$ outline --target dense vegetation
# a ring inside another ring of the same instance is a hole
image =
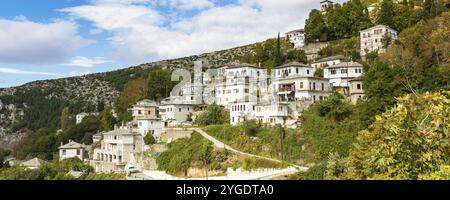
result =
[[[230,120],[229,115],[229,111],[226,109],[220,106],[215,103],[213,103],[207,107],[207,110],[198,116],[196,122],[198,125],[205,126],[215,124],[222,124],[229,123]]]
[[[325,14],[318,10],[312,10],[306,22],[305,29],[307,40],[312,42],[321,41],[321,42],[337,40],[359,36],[359,31],[370,27],[377,24],[381,24],[389,26],[397,31],[401,31],[416,24],[420,21],[435,17],[446,11],[445,2],[440,0],[427,0],[422,3],[414,3],[423,8],[415,10],[414,4],[404,3],[397,4],[390,0],[381,0],[375,10],[370,13],[367,8],[372,2],[357,0],[351,0],[341,5],[335,4],[329,8]]]
[[[226,149],[221,150],[213,147],[212,143],[204,138],[198,133],[194,132],[190,138],[185,138],[177,140],[169,145],[169,149],[163,153],[156,159],[159,169],[178,176],[187,176],[188,169],[192,168],[203,169],[209,169],[207,170],[225,175],[227,168],[242,168],[245,170],[250,170],[264,168],[280,168],[285,166],[281,163],[274,162],[264,159],[244,157],[231,152]]]
[[[340,100],[338,95],[331,96],[328,100],[312,106],[310,110],[303,114],[301,131],[305,135],[315,151],[318,165],[315,169],[327,169],[320,173],[315,170],[297,175],[293,178],[319,177],[309,173],[324,174],[324,178],[339,179],[415,179],[437,177],[445,176],[446,165],[449,165],[447,158],[450,154],[445,138],[448,133],[448,123],[444,122],[448,117],[448,93],[425,93],[430,92],[448,91],[450,84],[450,32],[447,27],[450,27],[450,13],[446,12],[439,17],[420,22],[416,25],[403,31],[396,42],[384,53],[365,63],[366,72],[363,78],[366,97],[355,105],[350,105]]]
[[[212,136],[241,151],[263,156],[271,157],[277,159],[292,162],[298,162],[305,158],[304,151],[302,151],[303,142],[297,131],[293,129],[285,129],[280,126],[270,127],[264,127],[257,124],[254,126],[255,123],[250,122],[243,125],[234,126],[230,125],[213,125],[204,127],[205,131]]]
[[[56,160],[52,162],[43,163],[38,169],[27,169],[23,166],[17,165],[10,167],[6,167],[0,170],[0,180],[72,180],[76,179],[81,180],[121,180],[125,179],[125,175],[121,174],[94,174],[92,167],[86,165],[81,161],[77,157],[72,159],[67,159],[60,162]],[[72,177],[68,172],[73,171],[83,172],[82,176],[78,178]]]

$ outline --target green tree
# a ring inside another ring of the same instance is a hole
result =
[[[61,118],[61,129],[64,130],[65,130],[70,127],[71,124],[70,111],[69,107],[65,107],[62,111]]]
[[[371,125],[369,129],[360,132],[356,145],[346,160],[347,174],[347,178],[352,179],[417,179],[422,175],[426,175],[438,171],[441,165],[448,165],[450,161],[450,142],[448,136],[447,137],[450,124],[445,121],[450,118],[450,92],[436,93],[427,93],[414,95],[407,95],[398,99],[397,105],[380,116],[377,116],[376,121]]]
[[[378,12],[377,21],[376,19],[377,24],[381,24],[386,25],[390,27],[394,27],[394,16],[395,6],[392,0],[383,0],[380,6],[380,10]]]
[[[301,63],[307,63],[307,57],[305,51],[301,50],[293,49],[287,52],[286,58],[287,58],[286,60],[290,62],[293,61]]]
[[[197,124],[204,126],[217,124],[221,124],[228,123],[229,121],[229,117],[227,117],[228,113],[224,108],[215,103],[210,105],[209,105],[206,111],[200,115],[198,117],[196,121]]]
[[[282,65],[283,63],[281,48],[281,44],[280,33],[278,33],[277,41],[276,45],[275,58],[275,65],[278,66]]]
[[[169,96],[171,91],[177,83],[172,81],[171,78],[172,72],[169,70],[167,70],[159,68],[154,68],[150,73],[147,80],[148,86],[148,97],[153,100],[159,101]]]
[[[156,143],[156,139],[154,137],[151,133],[147,133],[145,137],[144,138],[144,143],[147,145],[152,145]]]
[[[318,9],[314,9],[309,13],[309,17],[306,21],[305,28],[305,33],[307,41],[309,41],[313,42],[318,41],[323,42],[328,41],[328,29],[321,11],[317,10]]]
[[[100,122],[102,130],[107,132],[112,130],[114,126],[114,118],[112,114],[112,110],[111,107],[107,106],[101,114],[100,117]]]

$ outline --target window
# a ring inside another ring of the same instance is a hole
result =
[[[313,86],[313,90],[316,90],[316,83],[314,81]]]
[[[63,150],[62,153],[63,156],[67,155],[66,154],[66,150]]]
[[[81,150],[77,149],[77,155],[80,155],[80,151]]]
[[[324,88],[325,84],[323,83],[321,84],[322,90],[323,91],[326,89]]]
[[[361,84],[357,84],[357,89],[361,89]]]
[[[245,89],[245,93],[249,93],[249,89]]]
[[[148,115],[151,115],[151,111],[148,111]]]
[[[345,74],[348,73],[348,69],[341,69],[341,74]]]
[[[334,74],[332,75],[336,74],[336,70],[331,70],[331,74]]]
[[[296,74],[299,74],[299,68],[296,68]]]
[[[138,114],[141,115],[142,113],[142,111],[140,110],[138,110]]]
[[[187,110],[190,111],[190,108],[188,106]]]
[[[304,83],[302,82],[300,82],[300,88],[303,89],[304,87]]]
[[[182,110],[182,108],[179,108],[179,112],[183,111]]]
[[[310,73],[310,71],[308,69],[307,72],[308,76]]]
[[[289,69],[289,74],[291,74],[291,69]]]

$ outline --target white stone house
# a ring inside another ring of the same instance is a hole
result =
[[[326,13],[328,8],[329,8],[333,6],[333,1],[329,0],[325,0],[320,2],[321,5],[321,9],[322,13]]]
[[[344,61],[344,56],[340,55],[335,55],[337,56],[332,56],[319,59],[312,63],[311,64],[312,67],[317,70],[318,68],[322,69],[327,66],[331,66],[336,65]]]
[[[57,149],[59,149],[59,155],[60,161],[66,159],[73,158],[77,158],[83,161],[88,158],[88,154],[86,148],[86,146],[70,140],[69,143],[65,144],[61,143],[61,146]]]
[[[164,124],[161,120],[159,110],[159,106],[156,102],[146,99],[141,101],[140,101],[135,104],[132,109],[128,109],[131,111],[133,118],[133,124],[137,126],[139,133],[144,137],[149,133],[153,135],[156,139],[160,138],[162,131],[163,133]]]
[[[183,123],[188,121],[188,115],[193,114],[195,105],[189,104],[175,104],[168,102],[167,104],[163,104],[159,107],[159,111],[163,125],[161,126],[172,126],[179,125]]]
[[[383,39],[387,36],[388,36],[393,40],[391,41],[396,40],[398,35],[397,31],[385,25],[379,25],[360,31],[360,52],[361,56],[364,56],[369,53],[374,51],[378,51],[379,53],[383,53],[385,50],[383,46]]]
[[[316,101],[321,101],[327,99],[329,95],[331,90],[331,86],[329,82],[329,79],[317,77],[305,77],[300,76],[296,77],[291,77],[280,79],[274,81],[273,86],[277,96],[277,100],[281,102],[309,101],[315,102]]]
[[[214,91],[216,103],[223,106],[228,107],[230,103],[242,100],[250,101],[252,98],[256,98],[259,94],[265,93],[267,89],[267,73],[265,69],[254,65],[237,63],[227,67],[223,68],[225,76],[219,76],[215,79],[219,81],[214,84]]]
[[[291,31],[287,33],[286,34],[286,39],[295,46],[293,47],[295,48],[301,48],[305,46],[306,42],[305,32],[304,29],[298,29],[296,30]]]
[[[130,162],[134,154],[142,152],[144,147],[142,135],[140,133],[129,127],[123,127],[103,134],[103,139],[101,143],[101,148],[94,150],[93,159],[90,163],[94,168],[96,173],[105,172],[123,172],[125,165]]]
[[[288,123],[288,120],[292,120],[291,114],[290,112],[289,103],[283,103],[280,102],[276,103],[261,103],[255,106],[255,118],[259,123],[264,124],[274,125],[278,124],[285,125]]]
[[[76,115],[76,124],[80,124],[83,120],[85,117],[92,115],[98,115],[98,113],[88,113],[82,112],[84,113],[80,113]]]
[[[358,100],[364,98],[365,96],[365,92],[363,86],[363,81],[362,77],[359,77],[349,80],[350,86],[349,91],[350,95],[350,99],[353,104],[356,104]]]
[[[330,80],[331,85],[334,87],[338,89],[342,89],[344,93],[348,95],[350,84],[349,81],[352,79],[363,76],[364,71],[363,67],[360,63],[354,62],[343,62],[336,65],[325,67],[324,72],[324,77]]]
[[[251,120],[256,119],[255,115],[257,102],[237,102],[235,103],[230,104],[229,108],[230,116],[230,124],[235,125],[236,125],[245,121],[246,120]]]

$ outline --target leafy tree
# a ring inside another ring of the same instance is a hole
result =
[[[322,77],[323,79],[324,75],[324,71],[323,68],[317,68],[314,74],[314,77]]]
[[[288,61],[295,61],[301,63],[307,63],[307,59],[306,54],[303,50],[292,49],[287,52],[286,59]]]
[[[371,125],[369,129],[363,131],[359,134],[356,146],[351,152],[346,161],[347,171],[347,178],[352,179],[418,179],[420,175],[424,175],[439,171],[439,166],[449,164],[450,144],[448,137],[449,124],[445,122],[450,116],[450,92],[438,93],[427,93],[415,95],[407,95],[398,99],[397,105],[382,115],[377,117],[376,121]]]
[[[248,136],[255,137],[258,131],[258,130],[260,127],[257,121],[255,120],[245,120],[242,125],[243,125],[244,129],[244,133]]]
[[[228,112],[223,108],[215,103],[210,105],[209,105],[206,111],[200,115],[198,117],[196,121],[197,124],[204,126],[208,125],[221,124],[228,123],[229,121]]]
[[[129,108],[137,102],[146,98],[147,98],[149,90],[148,85],[146,80],[142,78],[140,78],[131,81],[126,84],[125,83],[124,89],[119,95],[116,100],[116,102],[117,110],[122,113],[127,112],[128,107]]]
[[[154,137],[151,133],[147,133],[145,137],[144,138],[144,143],[147,145],[152,145],[156,143],[156,139]]]
[[[172,72],[169,70],[167,70],[159,68],[156,68],[152,70],[148,76],[147,82],[148,86],[148,97],[153,100],[159,101],[169,96],[171,91],[173,88],[177,83],[172,81],[171,78]]]
[[[281,44],[280,33],[278,33],[277,43],[276,43],[275,60],[275,65],[278,66],[282,65],[283,64],[281,48]]]
[[[318,41],[323,42],[328,41],[328,29],[321,11],[317,10],[318,9],[314,9],[309,13],[309,17],[306,21],[305,28],[305,33],[307,41]]]

